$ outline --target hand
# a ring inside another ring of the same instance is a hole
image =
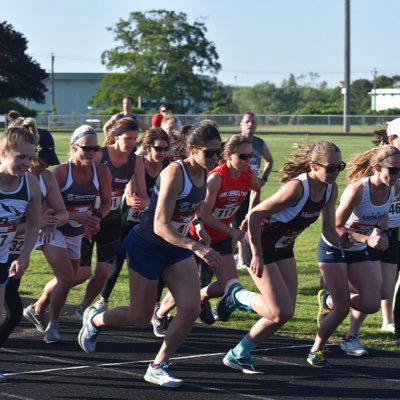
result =
[[[197,256],[203,259],[208,265],[213,266],[217,266],[223,262],[223,258],[222,257],[218,252],[213,249],[209,247],[207,247],[198,243],[199,246],[194,252]]]
[[[197,224],[196,226],[195,224],[196,233],[199,239],[199,242],[205,245],[205,246],[209,246],[211,242],[211,239],[205,228],[204,228],[202,224]]]
[[[42,214],[40,224],[40,229],[51,228],[53,228],[53,232],[55,230],[58,224],[59,220],[59,219],[54,210],[49,208],[45,210]]]
[[[9,277],[12,277],[19,280],[21,279],[23,275],[29,264],[29,256],[27,259],[22,253],[18,258],[11,263],[9,270]]]
[[[38,236],[38,239],[45,244],[49,243],[50,242],[54,239],[55,235],[55,230],[56,230],[55,226],[51,226],[43,229],[40,229]]]
[[[237,241],[241,241],[243,240],[245,236],[245,232],[239,229],[233,229],[232,227],[231,235],[230,235],[233,239]]]
[[[367,245],[371,247],[372,248],[379,250],[386,250],[389,246],[389,242],[388,238],[386,234],[382,234],[384,235],[379,235],[369,236],[367,240]]]
[[[143,210],[148,207],[148,204],[141,199],[140,197],[135,194],[132,195],[132,200],[133,202],[131,206],[132,207],[137,210]]]
[[[259,278],[261,278],[263,274],[264,265],[263,258],[261,257],[253,256],[250,263],[250,270]]]

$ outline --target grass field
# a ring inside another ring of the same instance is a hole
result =
[[[293,319],[282,328],[278,333],[292,336],[311,339],[315,336],[316,330],[315,317],[318,309],[316,301],[316,297],[319,287],[319,273],[316,256],[316,248],[321,230],[320,220],[308,229],[296,240],[295,252],[298,266],[299,280],[299,287],[296,313]],[[279,185],[277,180],[279,175],[278,170],[295,142],[300,143],[304,141],[304,134],[292,135],[279,135],[263,136],[269,147],[274,158],[274,167],[269,182],[263,189],[262,195],[263,199],[275,192]],[[46,263],[40,251],[33,251],[31,259],[31,264],[24,277],[21,286],[21,295],[36,298],[41,292],[44,285],[52,276],[50,267]],[[381,314],[377,313],[368,317],[363,326],[361,334],[363,341],[367,346],[389,350],[395,350],[393,345],[394,339],[392,334],[378,332],[381,322]],[[372,137],[360,136],[347,137],[323,135],[309,137],[310,142],[321,140],[329,140],[334,142],[341,148],[344,161],[348,162],[353,155],[372,147]],[[111,305],[117,305],[128,304],[129,292],[126,268],[123,271],[112,295]],[[68,144],[70,133],[57,132],[55,136],[57,154],[62,161],[66,160],[69,149]],[[253,314],[235,313],[229,323],[232,327],[248,329],[257,318]],[[78,304],[84,295],[85,283],[71,290],[68,300],[69,303]],[[247,271],[239,271],[241,279],[245,287],[250,289],[255,288]],[[339,186],[339,194],[343,191],[345,174],[343,172],[338,180]],[[348,326],[348,320],[343,325],[335,335],[337,340]]]

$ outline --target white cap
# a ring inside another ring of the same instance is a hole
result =
[[[75,129],[71,137],[70,143],[74,143],[80,139],[81,138],[87,135],[92,135],[97,136],[96,132],[94,128],[88,125],[81,125],[81,126]]]
[[[400,118],[397,118],[387,123],[387,127],[386,132],[387,130],[387,136],[396,136],[400,137]]]

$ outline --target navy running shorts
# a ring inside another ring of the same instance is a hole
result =
[[[139,236],[134,229],[132,229],[121,245],[121,251],[126,250],[127,254],[129,268],[135,271],[147,279],[152,280],[157,280],[161,278],[164,269],[194,255],[193,251],[172,245],[167,245],[163,246],[152,243]]]
[[[318,262],[321,263],[342,263],[351,264],[366,261],[371,261],[370,257],[366,248],[362,250],[354,251],[350,251],[343,249],[343,252],[339,249],[329,245],[321,238],[318,244],[317,252]]]

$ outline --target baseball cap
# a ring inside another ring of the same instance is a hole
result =
[[[387,123],[387,127],[386,132],[387,130],[387,136],[396,136],[400,137],[400,118],[397,118]]]
[[[39,139],[37,149],[37,157],[42,160],[48,165],[56,165],[61,164],[55,152],[55,147],[54,140],[50,132],[44,129],[38,129]]]
[[[82,125],[77,128],[76,128],[72,134],[70,142],[71,144],[76,142],[81,138],[88,135],[92,135],[97,136],[97,134],[94,128],[89,125]]]

